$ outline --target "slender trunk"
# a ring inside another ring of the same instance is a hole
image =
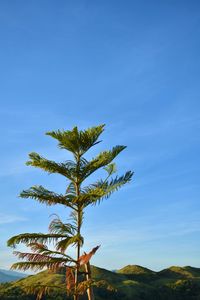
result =
[[[89,263],[85,264],[86,280],[91,280],[91,272],[90,263],[88,262]],[[88,300],[94,300],[94,295],[92,286],[90,286],[87,290]]]
[[[77,262],[75,274],[75,291],[74,300],[79,300],[79,294],[78,296],[77,291],[79,276],[79,265],[80,249],[80,243],[78,240],[77,245],[77,259],[76,257]],[[76,196],[79,197],[80,193],[80,186],[79,179],[80,163],[80,157],[78,154],[77,161],[77,176],[75,185],[76,189]],[[78,208],[77,215],[77,235],[80,236],[81,222],[81,209],[79,205],[78,204],[77,210]]]
[[[78,284],[79,267],[78,260],[79,262],[80,252],[80,244],[78,241],[77,246],[77,259],[76,257],[77,262],[75,274],[75,290],[77,290]],[[77,220],[78,218],[77,234],[80,235],[80,226],[81,228],[80,219],[80,210],[78,211]],[[76,294],[75,296],[74,294],[74,300],[78,300],[79,298],[80,297]]]

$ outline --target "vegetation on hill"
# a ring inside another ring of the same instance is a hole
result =
[[[135,300],[200,300],[200,268],[186,267],[173,267],[157,272],[138,266],[133,266],[129,265],[115,272],[92,266],[92,277],[101,282],[100,286],[95,286],[95,299],[98,300]],[[39,273],[17,281],[0,285],[0,300],[33,300],[37,298],[31,292],[30,287],[41,284],[55,285],[58,287],[51,294],[43,297],[43,299],[50,300],[59,300],[63,299],[67,300],[71,300],[71,298],[66,296],[65,289],[66,291],[65,277],[62,271],[59,273],[49,273],[49,271],[44,271]],[[85,295],[80,298],[86,300]],[[24,291],[30,290],[28,294]]]
[[[128,279],[142,282],[147,282],[152,281],[157,279],[157,273],[149,269],[136,265],[128,265],[117,271],[117,273],[126,275],[126,276]]]

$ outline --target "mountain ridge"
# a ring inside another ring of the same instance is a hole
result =
[[[200,300],[200,268],[197,268],[189,266],[181,267],[175,265],[157,272],[138,265],[128,265],[114,272],[91,265],[92,275],[95,280],[104,284],[104,287],[98,286],[94,287],[95,291],[95,300],[103,300],[107,299],[112,300],[131,300],[135,299],[140,300],[175,300]],[[47,300],[72,299],[66,297],[66,285],[64,272],[60,271],[59,273],[50,273],[46,270],[19,280],[8,283],[0,286],[0,300],[6,300],[11,299],[12,293],[15,293],[15,300],[21,300],[34,299],[32,295],[28,296],[22,291],[28,287],[37,286],[38,284],[59,286],[59,289],[54,291],[52,295],[46,297]],[[19,295],[19,298],[16,297],[16,290]],[[85,300],[86,298],[80,298]]]

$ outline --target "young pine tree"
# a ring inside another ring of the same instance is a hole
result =
[[[112,177],[116,170],[113,161],[118,154],[125,149],[125,146],[115,146],[111,150],[102,152],[90,160],[84,158],[85,153],[91,148],[99,143],[99,137],[104,129],[104,125],[100,125],[83,131],[75,127],[72,130],[47,132],[46,134],[57,140],[59,148],[69,151],[72,155],[73,159],[59,163],[45,158],[34,152],[29,154],[30,159],[27,163],[27,165],[39,168],[51,174],[54,173],[64,176],[67,180],[67,186],[64,194],[59,194],[53,191],[48,190],[42,186],[34,186],[24,191],[19,195],[23,198],[31,198],[47,205],[51,205],[60,204],[70,209],[70,217],[71,223],[63,223],[59,217],[56,217],[50,224],[48,233],[23,233],[13,237],[8,240],[8,246],[14,247],[18,244],[23,243],[32,250],[26,254],[15,250],[14,254],[26,261],[18,262],[12,265],[13,269],[25,270],[29,269],[36,270],[41,270],[45,268],[52,270],[56,270],[60,268],[66,268],[67,290],[69,294],[73,295],[74,300],[78,300],[80,295],[87,291],[89,300],[94,299],[91,287],[93,282],[90,276],[89,263],[90,258],[97,250],[98,246],[94,248],[87,254],[85,253],[81,255],[81,249],[84,243],[84,239],[81,233],[84,211],[87,206],[96,204],[109,196],[131,180],[133,174],[130,170],[121,176]],[[103,167],[107,174],[104,179],[101,179],[89,185],[85,186],[85,179]],[[75,246],[76,254],[73,258],[67,252],[69,246]],[[40,296],[45,291],[52,287],[41,287],[40,292]],[[53,243],[53,249],[49,248],[49,243]],[[85,267],[85,273],[81,270],[83,264]],[[86,279],[82,279],[84,274],[86,275]]]

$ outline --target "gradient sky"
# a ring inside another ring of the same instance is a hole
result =
[[[83,129],[95,125],[106,123],[106,130],[102,136],[103,142],[90,152],[88,157],[92,157],[103,149],[108,149],[117,144],[127,145],[127,149],[116,159],[119,174],[131,168],[135,173],[132,183],[98,206],[87,209],[85,217],[84,233],[87,237],[84,250],[88,251],[94,246],[102,244],[92,261],[93,264],[110,269],[116,269],[128,264],[138,264],[157,270],[174,265],[189,265],[200,267],[200,226],[199,157],[200,101],[199,97],[200,83],[200,1],[170,0],[166,1],[130,0],[64,1],[40,0],[0,0],[0,87],[1,158],[0,180],[1,190],[0,213],[0,268],[8,268],[15,260],[11,250],[6,247],[6,241],[10,236],[23,232],[46,232],[51,213],[56,213],[66,220],[68,216],[68,210],[58,206],[49,208],[32,200],[17,198],[20,191],[36,184],[41,184],[50,189],[60,192],[64,191],[66,183],[62,176],[48,175],[42,171],[25,166],[29,152],[35,151],[50,159],[61,161],[71,158],[68,153],[57,148],[54,140],[44,135],[46,131],[60,129],[71,129],[75,124]]]

